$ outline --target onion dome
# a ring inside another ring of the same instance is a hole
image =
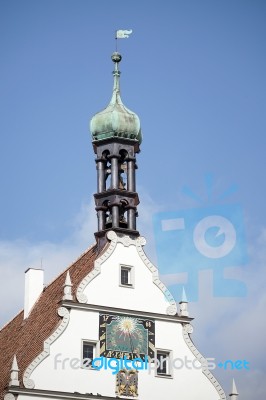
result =
[[[112,56],[112,60],[115,64],[115,70],[113,71],[114,81],[113,92],[111,100],[108,106],[102,111],[93,116],[90,123],[90,129],[93,141],[102,140],[108,138],[113,138],[117,137],[135,140],[141,143],[142,139],[139,116],[124,106],[120,96],[120,89],[119,84],[120,72],[118,68],[118,65],[122,58],[122,57],[118,52],[114,52]]]

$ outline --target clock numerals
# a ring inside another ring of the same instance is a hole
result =
[[[102,345],[100,345],[100,354],[106,353],[105,352],[105,348],[106,350],[105,343],[106,342],[102,342],[101,341]]]
[[[150,340],[149,342],[149,348],[153,353],[155,350],[155,349],[154,342],[153,344]]]

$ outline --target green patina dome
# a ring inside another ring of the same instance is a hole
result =
[[[133,112],[123,105],[120,95],[119,81],[120,73],[118,69],[118,64],[122,58],[120,54],[116,52],[111,56],[115,64],[115,69],[113,73],[114,79],[113,95],[109,104],[104,110],[94,115],[91,120],[90,125],[90,129],[93,141],[109,138],[118,137],[136,140],[141,143],[142,139],[140,123],[139,117]]]

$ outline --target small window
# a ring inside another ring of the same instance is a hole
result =
[[[133,268],[134,267],[121,265],[120,268],[120,286],[133,287],[134,282],[133,281]]]
[[[172,376],[171,363],[171,352],[169,351],[161,350],[157,350],[157,367],[156,372],[157,376],[161,376],[170,377]]]
[[[82,351],[82,364],[83,368],[92,368],[91,364],[93,359],[95,358],[95,352],[96,344],[91,342],[83,341],[82,344],[83,344]]]
[[[130,270],[127,268],[123,268],[122,266],[121,271],[121,284],[124,285],[128,285],[132,284],[130,282]]]

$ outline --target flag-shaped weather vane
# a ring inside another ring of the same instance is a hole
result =
[[[128,30],[124,30],[120,29],[121,30],[116,30],[115,34],[116,44],[116,52],[117,50],[117,39],[121,39],[128,38],[129,36],[133,31],[132,29]]]
[[[132,29],[128,30],[118,30],[117,29],[115,38],[117,39],[128,38],[129,36],[133,31]]]

